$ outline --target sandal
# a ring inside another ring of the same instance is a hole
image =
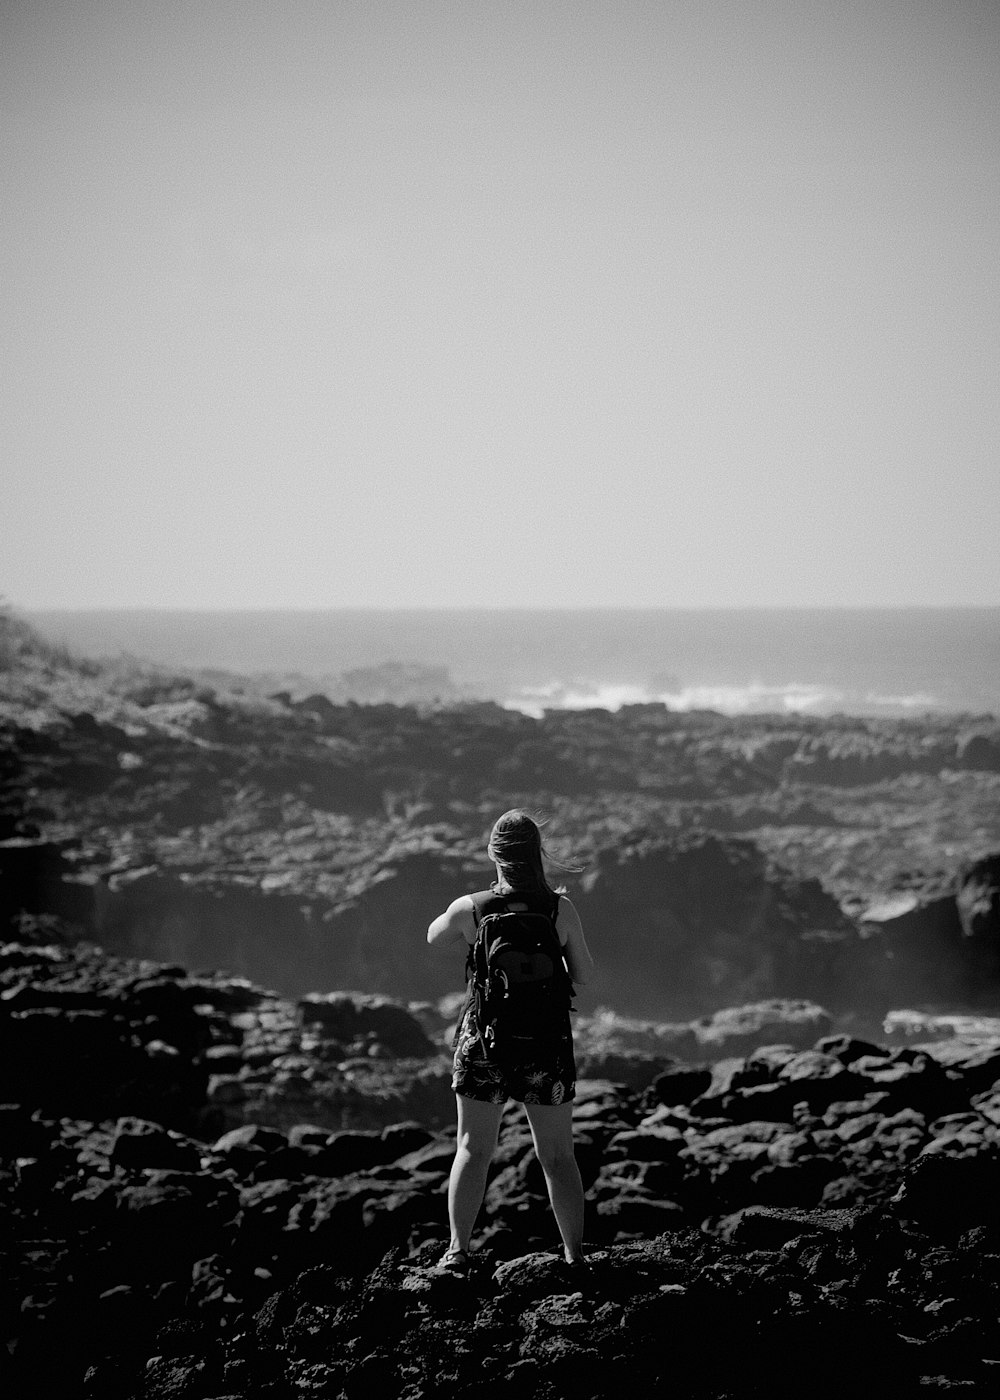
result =
[[[450,1246],[440,1260],[437,1267],[459,1275],[468,1274],[470,1264],[468,1253],[464,1250]]]

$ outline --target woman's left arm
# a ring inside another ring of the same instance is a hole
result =
[[[559,910],[562,930],[566,936],[564,951],[571,978],[575,984],[582,985],[589,981],[594,971],[594,961],[586,942],[578,912],[567,896],[563,895],[560,899]]]
[[[468,895],[463,895],[453,901],[446,911],[433,920],[427,929],[427,943],[432,946],[450,946],[460,941],[471,943],[475,938],[475,923],[472,898]]]

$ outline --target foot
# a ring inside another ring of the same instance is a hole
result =
[[[470,1265],[469,1255],[466,1251],[456,1247],[449,1247],[438,1263],[438,1267],[457,1274],[464,1274],[468,1273]]]

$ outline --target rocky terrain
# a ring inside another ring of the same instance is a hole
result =
[[[965,1394],[993,1394],[1000,1363],[1000,1033],[889,1045],[832,1032],[830,1014],[807,1002],[771,1002],[668,1029],[605,1015],[577,1026],[582,1079],[574,1116],[577,1154],[587,1190],[590,1267],[582,1274],[564,1268],[525,1121],[513,1105],[505,1116],[468,1281],[435,1267],[446,1239],[446,1176],[453,1151],[445,1008],[335,993],[288,1001],[242,980],[114,958],[94,948],[6,944],[0,951],[0,1189],[6,1226],[0,1253],[4,1393],[104,1400],[239,1397],[498,1394],[513,1383],[527,1396],[618,1396],[623,1368],[643,1395],[665,1387],[689,1397],[869,1393],[903,1396],[959,1386]]]
[[[1000,801],[1000,730],[992,716],[877,721],[673,714],[659,705],[529,717],[492,706],[335,705],[328,697],[261,696],[130,666],[111,671],[56,652],[0,613],[0,1189],[5,1227],[0,1243],[1,1384],[7,1394],[89,1400],[498,1395],[514,1384],[528,1398],[673,1393],[683,1397],[995,1393],[1000,1364]],[[591,1268],[565,1270],[523,1116],[506,1114],[468,1281],[435,1268],[446,1237],[445,1184],[454,1144],[448,1046],[462,957],[430,956],[423,930],[457,892],[486,883],[482,851],[493,815],[516,802],[548,813],[552,851],[582,868],[566,873],[602,974],[579,1000],[576,1148],[587,1191]]]
[[[422,931],[457,892],[485,884],[484,839],[497,812],[518,803],[547,815],[552,852],[579,867],[566,880],[580,904],[600,970],[585,1008],[684,1020],[726,1005],[775,996],[802,996],[879,1021],[892,1008],[993,1006],[1000,986],[996,936],[1000,810],[1000,727],[992,717],[931,717],[902,721],[674,713],[657,704],[607,711],[548,712],[539,720],[486,703],[433,708],[337,704],[321,693],[299,700],[216,688],[139,667],[110,670],[54,652],[8,616],[0,648],[0,919],[10,937],[92,941],[123,954],[227,969],[290,995],[340,987],[431,1000],[456,988],[455,970],[425,956]]]

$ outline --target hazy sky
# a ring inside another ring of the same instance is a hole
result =
[[[450,0],[322,0],[2,0],[1,15],[3,526],[0,591],[21,606],[134,606],[953,604],[1000,602],[1000,7],[995,0]]]

